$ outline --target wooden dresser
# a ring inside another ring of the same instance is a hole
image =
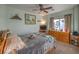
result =
[[[62,32],[49,30],[48,33],[50,35],[54,37],[58,40],[62,42],[67,43],[69,44],[70,42],[70,33],[68,32]]]

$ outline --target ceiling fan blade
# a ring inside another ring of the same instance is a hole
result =
[[[44,10],[44,12],[48,13],[48,11]]]
[[[44,9],[42,4],[39,4],[40,10],[43,10]]]
[[[52,9],[52,7],[46,7],[48,8],[43,8],[46,9]]]
[[[43,5],[41,4],[38,5],[41,7],[43,7]]]

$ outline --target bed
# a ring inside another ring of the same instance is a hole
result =
[[[8,42],[9,43],[5,46],[7,46],[4,51],[5,54],[12,54],[13,52],[11,51],[15,51],[16,54],[44,54],[48,53],[48,51],[55,48],[55,38],[49,35],[41,33],[28,33],[30,34],[20,35],[11,35],[7,38]]]

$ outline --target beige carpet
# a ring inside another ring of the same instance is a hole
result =
[[[79,47],[78,47],[71,45],[70,45],[57,41],[56,44],[56,49],[51,53],[56,54],[78,54],[79,52]]]

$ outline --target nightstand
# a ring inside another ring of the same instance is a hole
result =
[[[71,44],[79,47],[79,36],[71,35],[71,39],[70,42]]]

